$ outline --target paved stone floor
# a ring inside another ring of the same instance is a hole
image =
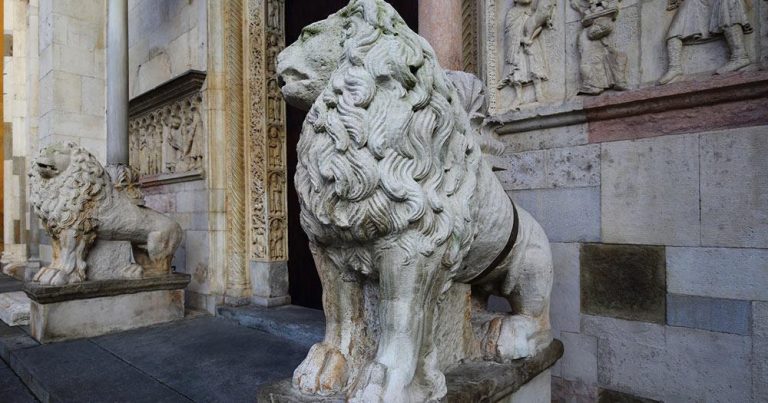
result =
[[[307,339],[293,340],[239,324],[237,311],[229,313],[235,320],[218,317],[203,316],[189,317],[177,322],[100,337],[40,346],[20,328],[12,328],[0,323],[0,402],[22,402],[35,401],[33,394],[41,401],[74,402],[95,402],[99,401],[122,402],[254,402],[258,388],[264,384],[288,377],[307,353]]]

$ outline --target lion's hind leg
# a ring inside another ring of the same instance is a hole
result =
[[[512,309],[511,314],[493,317],[487,324],[482,346],[485,358],[504,361],[530,357],[548,345],[552,340],[549,316],[549,302],[553,279],[553,268],[549,242],[541,226],[523,209],[518,208],[520,230],[517,243],[513,249],[511,259],[507,259],[505,277],[499,288],[499,296],[508,300]]]

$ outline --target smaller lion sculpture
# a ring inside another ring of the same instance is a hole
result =
[[[96,240],[130,241],[136,263],[127,265],[117,277],[124,278],[136,278],[156,276],[170,273],[172,256],[182,240],[182,229],[176,222],[157,212],[136,204],[135,199],[115,186],[112,179],[105,169],[90,152],[74,143],[59,143],[44,148],[33,162],[29,175],[31,187],[30,201],[52,240],[53,260],[50,265],[41,269],[35,276],[33,280],[44,285],[58,286],[87,281],[90,271],[104,269],[88,267],[86,261],[90,249]]]

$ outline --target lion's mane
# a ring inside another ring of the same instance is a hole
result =
[[[313,241],[322,244],[340,240],[350,244],[362,244],[407,230],[415,230],[422,235],[422,245],[405,245],[425,254],[433,253],[438,246],[448,244],[442,265],[454,270],[468,249],[474,234],[470,200],[475,192],[477,170],[481,160],[480,150],[473,137],[468,117],[461,104],[455,88],[439,65],[435,53],[429,44],[410,29],[389,4],[380,0],[357,0],[336,14],[345,21],[346,37],[343,57],[325,89],[308,113],[298,146],[299,161],[296,176],[296,184],[302,203],[302,225]],[[342,258],[353,269],[369,273],[372,257],[358,250]]]
[[[102,166],[95,157],[85,149],[70,142],[67,147],[70,151],[70,164],[64,171],[52,178],[48,179],[42,177],[36,169],[32,169],[30,175],[30,201],[38,213],[50,234],[57,236],[63,230],[74,229],[81,233],[91,233],[97,225],[94,210],[105,208],[111,201],[112,186],[111,181]]]

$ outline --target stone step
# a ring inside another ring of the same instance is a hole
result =
[[[240,325],[263,331],[270,334],[293,341],[308,348],[324,338],[325,326],[325,319],[323,311],[292,305],[268,308],[251,305],[238,307],[224,306],[218,308],[218,314],[222,317],[236,321]]]

